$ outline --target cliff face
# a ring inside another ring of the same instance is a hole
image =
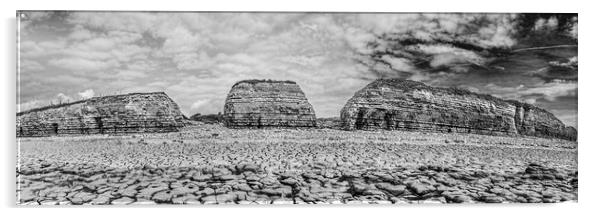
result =
[[[316,118],[313,108],[306,98],[300,87],[295,83],[291,81],[249,80],[245,80],[237,83],[233,86],[227,97],[224,108],[224,118],[226,126],[232,128],[240,128],[249,127],[253,128],[272,127],[316,127]]]
[[[356,93],[347,103],[341,111],[342,128],[348,130],[360,129],[365,130],[377,129],[430,131],[441,132],[456,132],[499,135],[514,135],[518,134],[531,136],[559,138],[563,139],[576,140],[576,130],[571,127],[566,127],[563,123],[550,113],[535,106],[514,101],[504,100],[487,95],[476,94],[465,90],[438,88],[428,86],[422,83],[400,79],[380,79],[371,83]]]
[[[60,134],[100,134],[123,133],[152,132],[166,132],[177,131],[182,125],[182,115],[177,104],[163,92],[157,93],[136,93],[92,98],[86,100],[34,109],[17,114],[17,136],[44,136]]]

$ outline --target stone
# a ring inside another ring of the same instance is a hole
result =
[[[227,193],[223,194],[220,194],[215,196],[215,200],[216,200],[218,204],[234,204],[238,197],[238,195],[234,193]]]
[[[314,110],[312,106],[308,101],[300,87],[295,82],[289,81],[257,80],[243,80],[234,84],[226,99],[224,110],[224,117],[225,125],[230,128],[243,128],[302,127],[316,127],[316,119]]]
[[[125,133],[154,132],[171,132],[178,131],[183,126],[183,116],[177,104],[166,94],[162,92],[154,92],[152,93],[135,93],[98,97],[71,102],[41,107],[17,113],[16,130],[17,137],[42,136],[47,136],[61,134],[102,134]]]
[[[152,200],[158,203],[170,203],[173,196],[173,194],[171,194],[171,191],[167,191],[161,191],[156,193],[152,196]]]
[[[528,174],[528,177],[535,180],[556,180],[558,175],[561,178],[557,178],[559,179],[564,179],[563,175],[557,170],[553,168],[548,168],[538,164],[533,163],[529,164],[525,170],[525,174]]]
[[[404,185],[393,185],[389,183],[377,183],[375,186],[380,189],[386,191],[390,193],[394,196],[398,196],[402,194],[406,191],[406,186]]]
[[[42,205],[59,205],[59,202],[55,200],[42,200],[44,201],[39,201],[39,204]]]
[[[18,192],[18,198],[20,203],[24,203],[32,201],[36,198],[36,195],[32,193],[32,190],[23,190]]]
[[[140,190],[138,194],[136,196],[140,198],[149,199],[151,199],[154,193],[164,190],[165,190],[169,189],[168,185],[164,183],[157,183],[149,185],[145,188]]]
[[[84,192],[77,192],[77,193],[73,195],[70,199],[71,203],[75,205],[80,205],[91,201],[97,197],[97,195],[92,193]]]
[[[201,203],[196,196],[190,195],[187,195],[178,197],[172,199],[172,203],[175,204],[199,204]]]
[[[468,203],[472,202],[472,198],[470,196],[464,195],[452,195],[454,196],[449,196],[448,200],[455,203]]]
[[[214,189],[207,187],[203,189],[198,191],[194,192],[195,195],[204,196],[215,195],[216,193],[215,194],[215,189]]]
[[[139,191],[130,188],[127,188],[119,190],[116,192],[116,195],[118,195],[130,197],[135,197],[138,192]]]
[[[90,204],[95,205],[102,205],[109,204],[112,197],[110,194],[106,193],[107,194],[101,194],[99,195],[94,199],[90,201]]]
[[[236,175],[229,174],[227,175],[222,175],[216,178],[222,181],[225,181],[234,180],[238,178]]]
[[[210,175],[206,175],[205,173],[205,175],[198,173],[196,173],[196,174],[192,176],[192,180],[200,182],[204,182],[209,180],[213,177]]]
[[[124,197],[111,201],[111,204],[118,205],[123,205],[130,204],[134,202],[134,199],[127,197]]]
[[[178,187],[173,189],[171,192],[174,196],[179,196],[189,194],[191,194],[197,191],[199,191],[199,187],[193,184],[189,184],[187,185]]]
[[[260,166],[259,166],[256,164],[248,163],[244,163],[246,164],[239,164],[235,166],[237,173],[249,172],[253,172],[254,173],[260,171]]]
[[[291,195],[291,191],[290,187],[288,188],[282,187],[278,187],[280,188],[266,188],[261,190],[260,192],[269,196],[278,196],[282,197],[285,196],[289,196]]]
[[[401,79],[378,79],[357,92],[346,104],[340,114],[343,130],[373,130],[377,129],[398,130],[411,130],[415,131],[471,133],[493,135],[521,135],[576,140],[577,133],[575,128],[565,126],[559,119],[549,112],[536,106],[516,101],[504,100],[488,95],[474,93],[469,91],[455,88],[441,88],[428,86],[422,83]]]
[[[420,182],[411,182],[411,183],[407,185],[407,188],[411,190],[413,192],[419,195],[424,195],[430,192],[432,192],[436,190],[436,188],[431,185],[422,183]]]
[[[295,186],[295,185],[299,184],[297,180],[293,178],[290,178],[290,177],[279,181],[283,184],[291,186]]]
[[[493,195],[484,195],[479,198],[479,202],[480,201],[488,203],[501,203],[505,201],[505,199],[501,197]]]
[[[422,200],[421,203],[426,204],[441,204],[446,203],[446,202],[445,198],[441,197],[431,197],[433,198],[429,198],[425,200]]]
[[[236,184],[238,185],[234,185],[233,188],[235,190],[244,191],[246,192],[254,190],[247,184]]]

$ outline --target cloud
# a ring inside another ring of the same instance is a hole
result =
[[[516,44],[516,40],[512,37],[515,15],[511,14],[401,14],[397,15],[381,14],[364,14],[358,16],[356,20],[360,27],[372,35],[371,40],[365,36],[357,40],[364,43],[364,47],[356,43],[353,37],[348,40],[355,52],[359,54],[359,61],[369,66],[376,75],[383,77],[388,77],[392,70],[397,71],[391,64],[391,56],[405,63],[404,69],[414,69],[410,76],[417,77],[427,77],[428,75],[416,73],[427,73],[433,71],[451,70],[453,72],[466,72],[473,66],[482,66],[488,62],[488,54],[483,51],[500,48],[506,49]],[[397,74],[402,77],[408,74]]]
[[[578,86],[576,82],[568,82],[556,81],[554,82],[548,83],[533,87],[520,92],[521,95],[542,95],[546,100],[553,101],[557,98],[563,96],[571,96],[575,97],[577,94],[577,90]]]
[[[40,71],[44,69],[45,68],[42,64],[37,61],[33,60],[25,59],[20,62],[20,69],[21,73],[27,73],[36,71]]]
[[[209,100],[197,100],[199,101],[195,101],[191,106],[190,109],[193,110],[200,108],[200,107],[205,105],[209,102],[211,101]]]
[[[59,16],[50,14],[28,21],[27,31],[34,34],[21,35],[22,100],[53,99],[59,92],[77,96],[80,89],[89,89],[100,95],[131,92],[164,91],[178,103],[184,113],[221,113],[226,95],[235,82],[244,79],[265,79],[294,80],[299,84],[312,104],[318,116],[337,116],[344,103],[358,90],[374,79],[381,77],[402,77],[444,87],[468,83],[487,93],[496,93],[509,98],[519,98],[537,103],[557,98],[553,103],[563,103],[559,98],[573,87],[569,84],[558,84],[562,91],[554,92],[554,84],[546,85],[534,75],[520,76],[519,70],[500,64],[508,69],[503,74],[487,69],[490,63],[502,59],[496,57],[495,49],[516,46],[522,42],[513,36],[516,30],[514,14],[337,14],[293,13],[155,13],[133,12],[74,12]],[[511,84],[508,89],[480,86],[485,82],[490,82],[500,87]],[[536,62],[542,67],[556,64],[547,59]],[[512,65],[535,65],[530,61],[515,61]],[[558,62],[558,66],[568,62],[570,55]],[[357,60],[374,56],[360,64]],[[519,89],[512,88],[520,85],[524,86]]]
[[[57,67],[74,71],[95,71],[104,70],[115,67],[119,66],[118,62],[114,60],[109,60],[105,61],[101,60],[91,60],[80,58],[70,57],[72,58],[53,59],[49,61],[49,64]]]
[[[95,94],[94,90],[92,89],[87,89],[87,90],[80,92],[78,92],[78,95],[83,99],[87,99],[92,98]]]
[[[72,99],[71,97],[66,95],[63,93],[59,93],[57,96],[57,98],[61,104],[62,103],[73,101],[73,97]]]
[[[578,86],[576,82],[569,82],[556,80],[555,82],[537,84],[533,86],[520,85],[512,87],[505,87],[492,83],[486,85],[483,91],[503,98],[534,102],[538,99],[544,99],[550,101],[555,101],[559,97],[566,96],[577,97],[577,90]]]
[[[31,109],[48,105],[48,103],[44,103],[42,100],[34,99],[35,100],[30,100],[30,101],[18,104],[17,105],[17,112],[19,112],[26,111]]]
[[[138,79],[142,78],[147,77],[147,74],[141,71],[131,70],[119,70],[117,74],[113,75],[115,76],[120,77],[118,78],[129,80]]]
[[[402,58],[396,58],[390,56],[390,55],[386,55],[382,57],[382,60],[388,63],[389,66],[390,64],[391,69],[398,71],[411,72],[413,72],[415,69],[411,62],[409,60]]]
[[[578,115],[576,110],[552,110],[556,112],[556,117],[560,120],[566,125],[578,128]]]

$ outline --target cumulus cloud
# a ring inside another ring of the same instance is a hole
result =
[[[197,100],[199,101],[195,101],[191,106],[190,109],[193,110],[200,108],[200,107],[205,105],[210,101],[208,100]]]
[[[524,101],[530,103],[535,103],[539,97],[539,99],[544,99],[550,101],[555,101],[557,97],[567,96],[571,96],[575,97],[577,93],[578,86],[576,82],[568,82],[556,80],[554,82],[537,84],[532,86],[527,86],[523,85],[513,86],[506,87],[491,83],[485,86],[483,91],[503,98],[510,99],[519,100]]]
[[[67,95],[63,93],[59,93],[57,96],[57,99],[61,102],[68,102],[74,100],[69,96],[67,96]]]
[[[17,112],[19,112],[26,111],[31,109],[47,105],[49,104],[42,101],[43,100],[34,99],[23,103],[17,104]]]
[[[87,90],[80,92],[78,92],[78,95],[81,97],[79,98],[85,99],[92,98],[95,94],[94,90],[92,89],[87,89]]]
[[[49,64],[53,66],[65,69],[73,70],[78,71],[76,70],[85,71],[96,71],[103,70],[114,67],[118,66],[119,64],[117,61],[113,60],[101,61],[103,60],[91,60],[80,58],[63,58],[61,59],[53,59],[49,61]]]

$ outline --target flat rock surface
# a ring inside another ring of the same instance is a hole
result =
[[[389,131],[342,131],[326,129],[310,129],[234,130],[215,125],[184,128],[182,132],[120,136],[87,136],[32,138],[18,138],[21,152],[17,167],[17,204],[71,205],[202,204],[394,204],[419,203],[539,203],[575,201],[578,195],[577,156],[577,143],[566,140],[478,135]]]

